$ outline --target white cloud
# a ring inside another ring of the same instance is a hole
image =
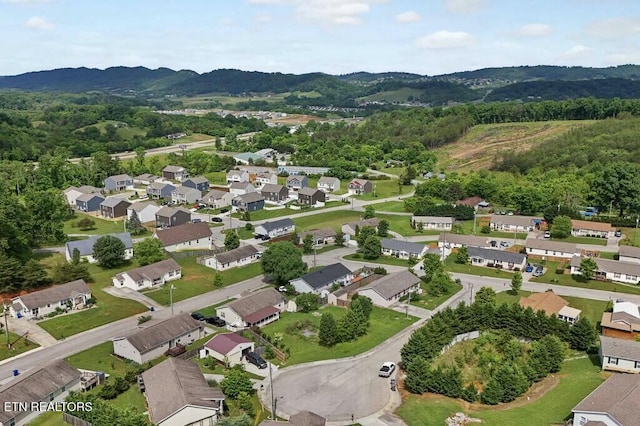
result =
[[[36,16],[30,18],[25,22],[25,26],[30,29],[45,30],[53,29],[54,27],[53,23],[43,18]]]
[[[371,5],[385,2],[386,0],[247,0],[252,4],[273,6],[274,5],[289,6],[293,7],[295,16],[303,20],[316,21],[329,24],[350,25],[360,24],[363,20],[363,15],[367,14],[370,10]]]
[[[553,28],[547,24],[537,23],[532,23],[524,25],[520,29],[520,34],[524,36],[533,37],[542,37],[551,35],[553,32]]]
[[[587,34],[595,38],[616,38],[640,35],[640,18],[632,17],[617,17],[594,21],[586,25],[586,30]]]
[[[580,44],[578,44],[573,46],[559,55],[560,59],[567,61],[580,61],[586,58],[591,56],[592,49],[587,46]]]
[[[421,19],[420,15],[416,12],[414,11],[407,11],[399,14],[395,17],[396,22],[405,23],[417,22]]]
[[[475,44],[476,41],[476,37],[466,32],[453,32],[442,30],[443,31],[438,31],[426,36],[418,38],[417,43],[416,43],[418,47],[428,49],[450,49],[467,47]]]
[[[254,18],[256,22],[261,23],[267,23],[272,21],[273,19],[271,15],[267,13],[261,13],[257,15]]]
[[[446,10],[452,13],[463,14],[467,14],[476,13],[480,11],[484,8],[484,0],[445,0],[445,6]]]
[[[219,23],[219,25],[228,27],[236,25],[235,24],[235,22],[233,18],[227,17],[223,17],[218,21]]]

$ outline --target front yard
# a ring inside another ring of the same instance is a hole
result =
[[[9,341],[12,345],[12,349],[8,349],[6,342],[7,337],[6,330],[3,329],[0,335],[0,360],[4,360],[39,347],[39,345],[35,343],[20,335],[15,334],[10,331],[9,334]]]
[[[403,185],[401,190],[399,189],[398,180],[396,179],[389,179],[387,180],[373,180],[371,181],[374,186],[373,192],[356,196],[355,197],[362,200],[371,200],[387,198],[400,195],[411,193],[414,189],[413,185]]]
[[[333,306],[327,306],[314,313],[283,313],[278,321],[263,327],[263,331],[272,338],[277,333],[282,333],[282,342],[290,351],[290,358],[286,360],[286,365],[291,365],[321,360],[342,358],[361,354],[371,349],[390,338],[415,322],[418,318],[411,316],[407,317],[402,313],[374,306],[370,318],[370,324],[368,334],[354,341],[340,343],[331,348],[324,347],[319,345],[317,335],[321,313],[331,312],[336,320],[345,315],[347,309]],[[310,326],[300,330],[295,327],[295,323],[303,323],[309,321]]]
[[[340,230],[342,225],[349,222],[356,222],[362,219],[362,212],[351,210],[340,210],[336,211],[324,212],[316,215],[312,215],[294,218],[293,219],[296,226],[296,232],[306,231],[308,230],[324,228],[331,228],[337,231]]]
[[[596,245],[607,246],[607,238],[581,237],[569,236],[569,237],[562,239],[555,238],[551,238],[550,240],[560,242],[572,243],[577,244],[585,244]]]
[[[511,279],[514,273],[505,271],[501,269],[477,266],[468,264],[462,264],[456,263],[456,254],[454,253],[445,258],[444,267],[447,272],[461,273],[506,279]]]
[[[67,234],[80,234],[99,235],[125,232],[122,218],[119,220],[107,220],[91,215],[76,212],[73,218],[64,222],[64,226],[63,231]],[[82,230],[75,225],[78,221],[84,219],[91,219],[95,224],[91,229]]]
[[[298,210],[286,207],[282,208],[268,209],[258,210],[250,213],[250,217],[251,221],[257,221],[283,217],[301,213],[306,213],[310,212],[321,211],[328,208],[340,206],[346,204],[339,201],[327,201],[323,207],[304,207]]]
[[[354,254],[345,255],[343,259],[356,261],[366,263],[378,264],[398,266],[403,266],[408,268],[411,266],[407,260],[394,257],[386,256],[380,256],[379,258],[371,260],[369,259],[364,259],[361,254],[357,253],[352,253]]]

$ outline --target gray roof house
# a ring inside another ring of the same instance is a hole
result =
[[[153,182],[147,186],[146,190],[146,194],[152,199],[160,199],[171,198],[171,194],[173,190],[175,190],[176,186],[165,182]]]
[[[180,186],[171,191],[171,198],[173,203],[178,204],[192,204],[198,202],[202,197],[202,193],[200,190],[193,188],[184,186]]]
[[[395,273],[389,274],[357,290],[359,295],[369,297],[375,305],[387,307],[397,302],[404,296],[419,290],[421,281],[417,276],[408,271],[403,271]]]
[[[91,186],[86,185],[78,187],[72,186],[67,188],[63,191],[66,198],[69,204],[76,207],[76,199],[80,196],[84,194],[95,193],[101,193],[102,191],[101,189]]]
[[[620,246],[619,251],[619,261],[625,262],[636,263],[640,263],[640,247],[626,246]]]
[[[350,283],[354,276],[352,272],[347,267],[340,263],[335,263],[308,273],[299,278],[291,280],[290,284],[295,288],[298,293],[313,293],[318,294],[329,293],[333,284],[344,286]]]
[[[230,170],[226,175],[226,179],[227,183],[238,182],[248,182],[249,180],[249,174],[247,171],[241,170]]]
[[[288,165],[280,165],[277,167],[278,173],[286,173],[289,175],[298,175],[302,174],[309,175],[322,175],[328,172],[330,168],[326,167],[300,166]]]
[[[418,226],[419,223],[421,223],[424,230],[433,230],[450,231],[455,223],[455,219],[451,217],[420,216],[414,216],[410,219],[414,227]]]
[[[627,373],[640,373],[640,342],[635,341],[604,336],[600,336],[600,346],[599,353],[601,360],[603,370]]]
[[[638,424],[638,401],[640,401],[640,374],[614,374],[586,397],[572,409],[573,415],[573,425],[594,426],[622,426]]]
[[[295,225],[292,219],[288,218],[284,218],[282,219],[265,222],[255,227],[255,234],[262,236],[268,236],[271,238],[287,235],[293,233],[295,230]]]
[[[134,181],[132,177],[126,174],[120,174],[118,175],[110,176],[105,179],[104,184],[106,190],[111,191],[123,191],[129,189],[133,189],[134,185]]]
[[[0,412],[0,425],[24,425],[31,422],[44,411],[28,409],[35,403],[63,402],[70,391],[81,389],[80,381],[82,373],[62,359],[56,359],[44,364],[35,365],[12,380],[0,387],[0,406],[4,408]],[[17,404],[24,403],[26,407]]]
[[[250,192],[245,194],[237,196],[232,199],[232,205],[235,210],[245,212],[250,212],[263,209],[265,201],[264,197],[258,192]]]
[[[463,246],[472,247],[481,247],[486,248],[490,246],[489,239],[486,237],[468,235],[447,233],[440,233],[438,240],[438,246],[441,247],[446,246],[447,248],[456,247],[458,248]]]
[[[160,240],[166,251],[172,252],[184,249],[210,249],[212,244],[212,230],[206,222],[199,222],[195,223],[189,222],[184,224],[168,228],[155,230],[154,237]]]
[[[101,203],[106,199],[98,193],[89,193],[87,194],[82,194],[76,198],[76,210],[83,212],[90,212],[99,211]]]
[[[114,354],[133,361],[137,363],[142,364],[158,357],[178,345],[185,346],[204,336],[204,327],[202,323],[192,318],[189,313],[182,313],[160,322],[152,321],[143,324],[140,329],[127,336],[113,339]]]
[[[299,240],[301,244],[307,235],[311,235],[313,239],[315,246],[320,246],[334,243],[337,233],[334,229],[330,228],[322,228],[308,231],[304,231],[299,233]]]
[[[408,241],[386,238],[382,238],[381,242],[382,252],[383,255],[391,256],[403,259],[408,259],[411,257],[418,259],[424,256],[428,248],[426,245]]]
[[[297,191],[303,188],[308,187],[308,178],[304,175],[291,175],[286,178],[286,185],[288,189],[292,190]]]
[[[319,203],[322,203],[319,205],[324,205],[326,198],[326,193],[318,189],[307,187],[305,187],[298,190],[298,203],[304,205],[313,206]]]
[[[183,167],[179,166],[167,165],[162,171],[162,177],[166,179],[176,180],[181,182],[189,178],[189,172]]]
[[[211,206],[215,208],[218,208],[231,205],[234,196],[228,192],[217,189],[213,189],[203,196],[202,202]]]
[[[246,265],[256,262],[261,258],[261,252],[257,248],[251,245],[245,245],[231,250],[219,253],[204,259],[205,266],[218,270],[223,270]]]
[[[597,269],[595,272],[595,279],[607,280],[632,284],[638,284],[640,281],[640,263],[625,262],[599,258],[593,258],[597,265]],[[582,258],[578,256],[574,256],[570,262],[571,274],[576,275],[580,275],[580,265]]]
[[[356,229],[361,229],[365,227],[373,227],[377,229],[379,223],[379,219],[374,217],[369,219],[364,219],[357,222],[353,222],[347,223],[342,226],[342,233],[350,235],[356,235]]]
[[[369,193],[373,191],[373,184],[371,181],[363,179],[354,179],[348,183],[348,193],[353,194],[359,195]]]
[[[173,258],[168,259],[123,272],[115,275],[112,280],[113,285],[118,288],[127,287],[133,290],[138,291],[144,289],[163,285],[167,282],[180,279],[182,270],[180,266]]]
[[[107,218],[115,218],[127,216],[127,210],[131,204],[130,202],[125,199],[116,197],[109,197],[103,201],[100,205],[101,216]]]
[[[134,177],[133,181],[135,185],[148,185],[156,181],[157,180],[162,179],[158,176],[150,173],[145,173]]]
[[[232,329],[240,329],[253,326],[263,326],[279,319],[280,312],[286,311],[286,299],[275,289],[270,287],[257,291],[245,296],[217,309],[217,314],[226,321],[228,326]]]
[[[521,271],[526,265],[526,255],[519,253],[508,252],[499,250],[495,250],[476,247],[467,247],[468,253],[472,265],[481,266],[494,267],[507,270],[514,270],[517,268]]]
[[[51,287],[12,298],[12,302],[10,308],[10,313],[13,317],[30,319],[44,316],[58,309],[56,308],[77,310],[85,307],[92,294],[90,289],[84,280],[76,280],[65,284],[55,285]]]
[[[175,226],[182,225],[191,221],[191,212],[188,211],[181,208],[173,208],[165,206],[158,210],[155,215],[156,227],[166,228]]]
[[[83,240],[71,241],[65,243],[65,256],[67,261],[71,262],[74,249],[78,249],[81,259],[85,259],[90,263],[94,263],[98,261],[93,256],[93,246],[100,238],[107,235],[95,235]],[[130,233],[124,232],[125,233],[107,234],[117,238],[122,241],[125,247],[125,260],[130,260],[133,256],[133,242]]]
[[[319,179],[317,184],[317,188],[325,192],[332,192],[340,190],[340,186],[341,184],[340,179],[333,177],[328,177],[324,176]]]
[[[264,197],[266,201],[269,201],[278,203],[283,201],[288,198],[288,190],[285,186],[271,183],[267,183],[261,188],[260,193]]]
[[[192,177],[187,179],[182,182],[182,186],[196,189],[202,193],[208,191],[210,187],[210,182],[206,177],[202,176],[198,176],[196,177]]]
[[[182,424],[215,424],[222,415],[225,396],[219,388],[209,386],[198,365],[190,361],[171,357],[142,373],[142,379],[145,389],[145,396],[151,422],[158,426]]]
[[[229,186],[229,192],[233,195],[238,196],[250,193],[256,192],[256,188],[252,184],[248,182],[232,182]]]
[[[534,238],[528,238],[525,243],[525,248],[528,256],[533,256],[542,257],[546,260],[565,260],[570,259],[574,256],[580,256],[581,250],[577,248],[577,244]]]

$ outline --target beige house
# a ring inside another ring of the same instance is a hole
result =
[[[261,252],[255,247],[251,245],[245,245],[247,246],[242,246],[235,249],[215,254],[214,256],[205,257],[204,262],[205,266],[221,271],[237,267],[245,266],[260,260]]]
[[[369,297],[372,301],[374,305],[388,307],[398,302],[400,298],[410,293],[419,292],[421,280],[409,271],[404,271],[386,275],[379,279],[358,290],[358,295]]]
[[[280,313],[286,310],[287,306],[285,298],[277,291],[273,288],[267,288],[243,297],[217,309],[218,316],[226,321],[228,326],[232,329],[240,329],[255,326],[261,327],[279,319]]]
[[[426,230],[434,230],[451,231],[452,228],[455,222],[454,218],[450,217],[419,216],[412,216],[411,220],[414,227],[418,227],[417,223],[422,223],[423,229]]]
[[[515,232],[530,232],[541,228],[545,218],[532,216],[504,215],[497,215],[493,214],[490,219],[490,226],[492,231]]]
[[[595,272],[595,278],[601,280],[606,280],[631,284],[638,284],[640,281],[640,264],[636,263],[631,263],[599,258],[593,258],[597,265],[597,269]],[[570,262],[570,270],[572,275],[580,275],[580,264],[583,259],[575,255]]]
[[[539,258],[546,260],[557,261],[569,260],[575,256],[580,256],[581,252],[578,248],[576,244],[563,242],[553,241],[542,239],[532,238],[528,238],[525,244],[526,252],[528,257]]]
[[[201,358],[210,356],[230,367],[237,365],[242,365],[242,358],[249,352],[254,351],[254,342],[236,333],[223,333],[215,335],[211,340],[209,340],[205,345],[201,352]]]
[[[594,221],[578,220],[572,220],[572,230],[571,232],[573,236],[594,237],[609,238],[613,237],[615,233],[615,229],[608,223],[598,222]]]
[[[631,246],[620,246],[619,251],[619,256],[618,260],[622,262],[635,263],[640,264],[640,248]]]
[[[640,334],[640,305],[626,301],[618,300],[613,302],[613,308],[612,312],[604,312],[600,323],[601,331],[604,336],[612,337],[631,340],[636,340]]]
[[[217,189],[213,189],[203,196],[201,201],[206,204],[214,208],[220,208],[230,206],[234,197],[230,192],[222,191]]]
[[[325,192],[332,192],[339,191],[341,184],[340,179],[333,177],[328,177],[324,176],[319,179],[317,184],[317,188]]]
[[[182,250],[210,249],[212,244],[212,233],[211,229],[206,222],[200,222],[198,223],[187,223],[169,228],[165,229],[158,229],[154,234],[154,238],[158,238],[162,243],[166,251],[171,252]]]
[[[314,230],[301,232],[298,234],[300,243],[302,243],[307,235],[311,235],[312,237],[314,246],[318,247],[335,243],[335,239],[337,235],[336,231],[330,228],[322,228],[320,229],[316,229]]]
[[[12,317],[31,319],[45,316],[53,312],[57,309],[70,310],[78,310],[84,308],[92,295],[90,289],[84,280],[80,279],[61,285],[57,285],[41,290],[19,296],[13,298],[9,307],[9,312]]]
[[[549,290],[542,293],[534,293],[527,297],[520,297],[519,304],[525,309],[529,307],[534,311],[544,311],[549,316],[555,316],[562,321],[573,324],[579,320],[581,312],[579,309],[569,307],[569,302]]]
[[[351,236],[355,236],[356,232],[356,228],[360,230],[365,227],[373,227],[377,229],[379,222],[379,218],[369,218],[371,219],[366,219],[356,222],[352,222],[342,225],[342,232]]]

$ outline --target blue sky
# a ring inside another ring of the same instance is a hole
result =
[[[150,68],[165,67],[206,72],[220,68],[296,73],[320,71],[330,73],[401,71],[431,75],[489,67],[548,64],[555,65],[609,66],[640,62],[640,2],[635,0],[268,0],[0,0],[0,76],[63,67],[145,66]]]

